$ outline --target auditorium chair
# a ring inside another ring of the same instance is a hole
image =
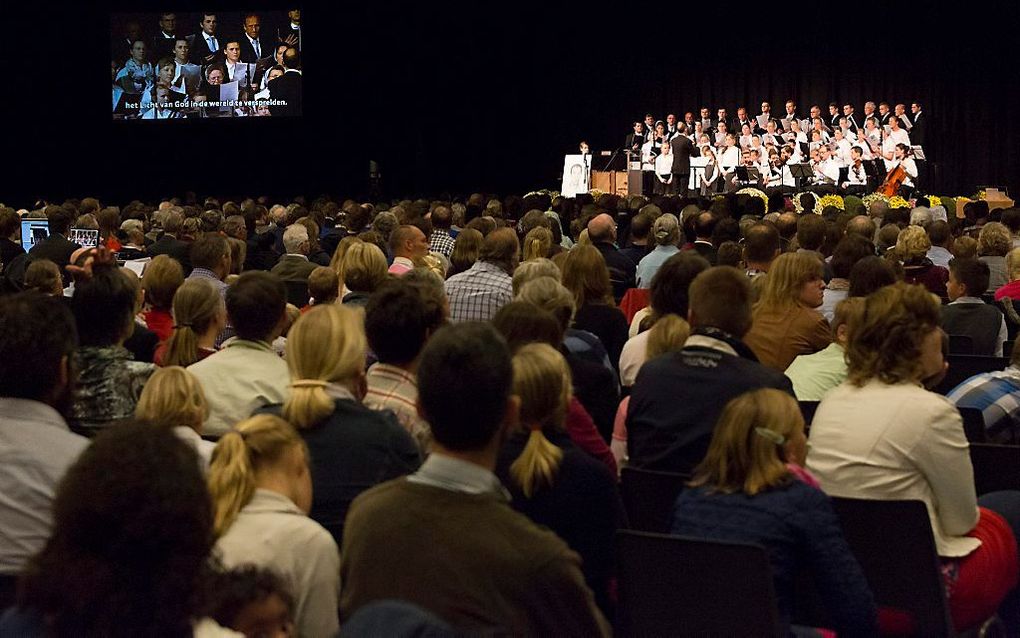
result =
[[[618,531],[617,540],[618,598],[616,636],[781,636],[770,562],[765,550],[756,545],[711,541],[633,531]]]
[[[963,421],[964,431],[968,442],[972,443],[983,443],[987,441],[984,418],[981,410],[977,408],[967,407],[957,407]]]
[[[630,529],[647,532],[666,533],[671,527],[673,509],[678,496],[691,477],[685,474],[655,471],[624,467],[621,472],[621,480],[620,487],[622,499],[628,516]]]
[[[16,590],[17,576],[12,574],[0,574],[0,613],[10,607],[14,606],[16,599]]]
[[[973,338],[968,335],[957,335],[952,334],[948,335],[949,343],[949,353],[956,355],[972,355],[974,352],[974,345]]]
[[[971,443],[969,452],[972,464],[976,492],[979,496],[992,492],[1002,490],[1020,490],[1020,446],[982,443]]]
[[[805,434],[807,434],[810,429],[810,427],[819,404],[819,401],[798,401],[799,406],[802,413],[805,424]]]
[[[650,289],[631,288],[627,290],[619,304],[619,307],[626,317],[628,324],[632,322],[635,315],[641,310],[648,307],[650,299]]]
[[[946,357],[949,367],[946,376],[940,384],[935,388],[935,392],[943,395],[947,394],[958,385],[969,378],[980,373],[1003,370],[1009,363],[1009,359],[1002,357],[994,357],[971,355],[961,355],[951,354]]]

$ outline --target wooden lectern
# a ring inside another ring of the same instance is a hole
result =
[[[592,176],[591,187],[605,193],[609,193],[624,196],[628,195],[627,174],[625,171],[592,171]]]

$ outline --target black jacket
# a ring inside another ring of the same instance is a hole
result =
[[[150,257],[155,257],[158,255],[165,254],[177,260],[181,265],[186,276],[192,271],[190,255],[191,244],[187,242],[181,241],[174,237],[164,234],[161,238],[148,247],[147,251]]]
[[[60,267],[65,285],[70,282],[66,271],[66,267],[69,263],[72,253],[82,246],[58,234],[52,234],[46,239],[34,246],[29,252],[33,260],[38,259],[47,259],[54,262]]]

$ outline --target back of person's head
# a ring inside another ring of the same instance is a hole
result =
[[[38,401],[49,404],[62,414],[67,416],[73,402],[73,392],[76,376],[72,357],[77,346],[77,331],[74,319],[63,300],[34,291],[14,295],[0,296],[0,396]],[[25,365],[25,356],[31,356],[31,365]]]
[[[892,265],[887,260],[872,255],[861,259],[851,267],[849,279],[850,283],[848,297],[865,297],[885,286],[893,284],[897,281],[896,273]]]
[[[716,266],[699,273],[691,284],[689,290],[689,313],[692,329],[707,327],[719,329],[741,339],[751,327],[752,320],[750,284],[745,274],[733,267]]]
[[[562,354],[549,344],[533,343],[521,347],[513,357],[513,390],[520,400],[520,418],[518,429],[522,432],[528,432],[527,442],[521,454],[510,466],[510,474],[526,497],[531,497],[540,487],[552,485],[563,456],[563,451],[547,439],[545,430],[552,432],[563,430],[568,406],[572,395],[570,370]]]
[[[951,229],[949,225],[946,221],[939,220],[931,223],[926,229],[930,241],[933,246],[945,246],[946,242],[951,236]]]
[[[873,243],[858,235],[845,235],[836,246],[831,259],[831,265],[834,278],[849,279],[852,268],[860,260],[874,255]]]
[[[226,291],[226,308],[231,324],[239,338],[252,341],[270,341],[275,337],[274,333],[283,318],[286,304],[286,290],[282,281],[276,276],[270,273],[258,271],[244,272]]]
[[[286,228],[283,235],[283,242],[286,254],[308,254],[309,234],[307,229],[303,224],[295,223]]]
[[[559,320],[551,313],[531,303],[524,301],[514,301],[502,306],[492,318],[491,323],[505,339],[512,353],[524,345],[531,343],[544,343],[558,349],[563,339],[563,328]]]
[[[522,262],[528,262],[532,260],[547,258],[551,250],[553,243],[553,236],[552,231],[547,228],[541,227],[537,227],[530,230],[525,238],[524,243]]]
[[[208,418],[209,410],[201,384],[190,372],[179,366],[167,366],[156,369],[144,386],[135,410],[135,418],[142,422],[155,426],[169,428],[184,426],[200,431],[203,423]]]
[[[29,263],[24,275],[24,291],[35,291],[49,295],[61,295],[63,289],[62,274],[60,269],[55,262],[47,259],[35,259]]]
[[[421,286],[397,279],[386,283],[370,297],[365,309],[365,329],[370,347],[380,362],[400,366],[407,365],[417,358],[429,336],[445,323],[444,310],[440,300],[424,294]]]
[[[773,224],[765,223],[756,223],[748,229],[744,241],[744,260],[750,263],[761,264],[769,263],[777,256],[781,249],[781,245],[779,233]]]
[[[209,331],[210,327],[216,325],[222,328],[225,323],[226,312],[223,300],[215,286],[207,279],[198,278],[187,280],[178,288],[173,297],[173,310],[174,324],[163,355],[163,365],[186,367],[199,360],[198,343],[199,337]]]
[[[266,636],[289,635],[294,620],[295,604],[286,582],[272,570],[248,564],[213,574],[209,584],[204,613],[222,627],[232,629],[246,636]],[[253,608],[260,608],[261,613],[253,613]],[[266,611],[272,612],[269,616]]]
[[[366,350],[365,330],[360,312],[347,306],[333,304],[315,307],[300,317],[289,330],[287,338],[287,364],[291,374],[291,392],[283,407],[283,417],[298,429],[314,426],[333,412],[334,402],[327,391],[328,384],[340,384],[350,389],[364,374]]]
[[[323,266],[317,266],[309,275],[307,282],[309,294],[315,305],[326,304],[334,302],[337,298],[339,294],[339,281],[336,271],[329,267]]]
[[[653,225],[652,232],[656,245],[661,246],[676,246],[679,241],[680,236],[679,223],[675,216],[667,213],[657,218]]]
[[[1013,206],[1002,210],[1001,223],[1007,227],[1012,235],[1020,234],[1020,207]]]
[[[979,297],[987,292],[990,279],[990,268],[987,263],[974,258],[968,259],[960,259],[952,258],[949,263],[949,271],[956,283],[966,286],[966,297]]]
[[[446,230],[450,228],[452,223],[452,211],[450,207],[445,205],[439,205],[434,208],[430,215],[430,220],[434,229],[439,229]]]
[[[451,267],[451,274],[455,274],[470,269],[479,258],[482,244],[484,239],[482,233],[477,230],[470,228],[466,228],[460,231],[460,232],[455,240],[453,249],[450,257]]]
[[[142,286],[145,292],[145,299],[154,309],[167,310],[171,308],[176,291],[184,282],[183,268],[178,261],[167,255],[157,255],[145,266],[142,279]]]
[[[982,256],[1005,256],[1012,248],[1012,237],[1007,227],[1000,223],[996,222],[990,222],[981,227],[978,239],[978,254]]]
[[[647,212],[641,212],[631,220],[629,231],[631,241],[642,241],[647,240],[651,229],[653,221],[653,216]]]
[[[955,239],[951,248],[951,252],[955,258],[970,258],[978,256],[978,240],[968,235],[964,235]]]
[[[50,233],[57,234],[66,235],[71,226],[73,219],[73,214],[63,207],[50,205],[45,208],[45,214],[48,224]]]
[[[524,284],[517,295],[516,300],[530,303],[551,313],[560,322],[561,330],[565,332],[572,322],[576,311],[575,299],[571,292],[556,279],[552,277],[540,277]]]
[[[696,216],[694,226],[695,233],[697,238],[703,240],[708,240],[711,238],[718,220],[715,215],[705,210]]]
[[[498,228],[490,233],[483,239],[479,254],[480,260],[496,264],[508,273],[512,273],[518,262],[519,252],[519,242],[516,234],[511,228]]]
[[[859,387],[874,378],[888,384],[920,381],[923,368],[922,343],[940,325],[940,305],[937,299],[922,286],[901,283],[883,287],[866,297],[862,320],[849,326],[849,342],[847,350],[848,380]]]
[[[58,489],[53,506],[53,530],[43,550],[32,559],[22,575],[19,607],[37,612],[47,619],[47,632],[56,635],[108,636],[117,635],[191,635],[213,543],[211,503],[195,451],[168,429],[126,424],[109,428],[100,434],[69,469]]]
[[[840,337],[841,331],[844,334],[848,333],[850,324],[854,322],[858,322],[863,318],[864,306],[864,298],[860,297],[848,297],[837,303],[833,312],[833,318],[831,322],[831,335],[833,343],[841,343]]]
[[[434,443],[453,451],[475,451],[485,449],[493,443],[507,420],[514,421],[511,393],[513,374],[510,352],[505,341],[491,324],[470,322],[445,326],[436,332],[422,352],[418,368],[419,410],[431,427]]]
[[[201,268],[215,272],[221,265],[225,257],[229,258],[230,248],[226,238],[216,233],[205,233],[196,239],[192,244],[190,250],[191,264],[193,268]]]
[[[613,293],[609,271],[604,258],[599,250],[593,246],[577,246],[569,251],[563,263],[562,276],[563,285],[574,295],[576,307],[579,308],[586,304],[593,303],[613,303]]]
[[[904,261],[908,263],[917,262],[924,259],[931,247],[931,242],[926,232],[920,226],[910,226],[900,230],[897,236],[896,249]]]
[[[369,293],[377,289],[387,278],[387,264],[386,257],[382,250],[374,244],[367,242],[357,242],[348,248],[342,263],[344,283],[348,289],[354,292],[365,292]]]
[[[183,211],[178,208],[170,208],[162,215],[162,226],[165,233],[175,235],[181,231],[184,221]]]
[[[848,235],[858,235],[864,238],[870,242],[874,240],[876,229],[876,225],[872,219],[864,215],[858,215],[849,220],[844,231]]]
[[[755,307],[755,312],[791,307],[800,303],[800,296],[805,284],[811,281],[822,279],[824,267],[817,255],[809,253],[785,253],[776,258],[769,270],[761,295]]]
[[[752,496],[771,488],[785,484],[793,480],[786,463],[802,463],[804,458],[788,458],[792,456],[802,456],[805,449],[803,416],[797,403],[789,394],[776,389],[766,388],[747,392],[731,400],[724,408],[716,424],[707,454],[696,470],[692,484],[719,493],[742,493]]]
[[[222,536],[236,520],[238,513],[252,500],[256,485],[256,474],[266,468],[275,466],[284,461],[287,454],[305,454],[303,439],[288,422],[274,415],[263,414],[251,417],[237,424],[220,438],[213,452],[208,475],[208,485],[213,504],[213,526],[216,536]],[[300,508],[303,504],[295,503]]]
[[[805,214],[798,219],[796,235],[799,248],[817,251],[822,245],[825,239],[826,223],[823,217],[819,215],[809,214]]]
[[[538,258],[523,262],[515,269],[512,279],[512,284],[513,294],[516,296],[525,283],[541,277],[551,277],[560,281],[561,274],[559,269],[552,260],[545,258]]]
[[[699,274],[710,267],[709,262],[698,254],[689,252],[681,252],[671,257],[664,262],[653,278],[650,287],[650,304],[656,316],[661,317],[671,313],[684,319],[688,317],[689,294],[690,285]]]
[[[0,238],[8,238],[14,234],[20,227],[20,218],[17,212],[12,208],[4,206],[0,206]]]
[[[114,264],[95,264],[92,276],[88,279],[77,283],[70,303],[76,322],[81,346],[105,347],[120,344],[130,333],[134,319],[136,299],[135,290]]]

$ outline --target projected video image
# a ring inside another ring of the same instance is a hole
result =
[[[111,16],[111,57],[112,117],[119,120],[242,117],[284,117],[301,115],[303,26],[300,9],[245,12],[120,13]]]

